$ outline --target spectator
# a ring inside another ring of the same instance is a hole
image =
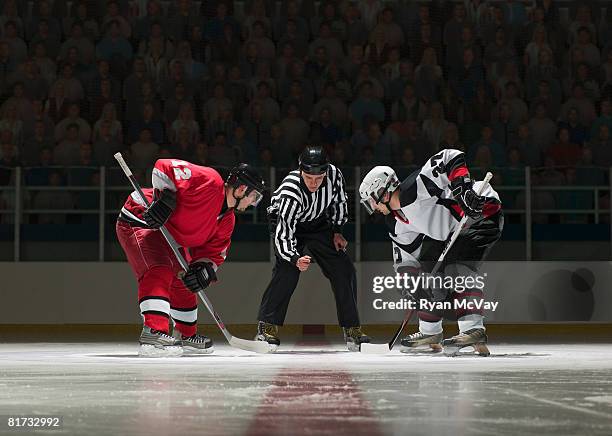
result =
[[[468,163],[474,163],[481,159],[476,157],[481,153],[485,153],[481,150],[486,149],[490,156],[492,165],[498,167],[505,165],[505,159],[506,153],[502,145],[497,142],[493,139],[493,129],[489,126],[483,126],[481,133],[481,139],[467,150],[467,157]]]
[[[274,161],[279,168],[289,168],[295,163],[295,153],[287,146],[282,128],[280,124],[275,124],[271,126],[269,134],[269,140],[257,149],[267,148],[271,150]]]
[[[378,99],[382,99],[384,96],[384,88],[380,81],[375,77],[371,73],[371,66],[367,63],[363,63],[360,68],[358,74],[355,79],[354,89],[357,90],[363,82],[368,82],[372,84],[372,88],[373,96]]]
[[[101,124],[104,122],[110,123],[111,127],[111,134],[117,141],[122,141],[123,137],[123,130],[121,122],[117,119],[117,115],[115,105],[112,103],[107,103],[104,107],[101,115],[94,125],[93,132],[93,140],[96,141],[100,133]]]
[[[95,50],[96,50],[90,39],[83,33],[83,25],[78,21],[71,25],[70,36],[61,46],[59,54],[59,57],[63,59],[67,57],[69,49],[74,47],[78,50],[81,62],[89,64],[94,60]]]
[[[471,49],[474,56],[475,64],[482,64],[482,55],[480,45],[476,40],[471,26],[466,23],[463,27],[459,36],[461,36],[456,40],[451,42],[447,48],[446,57],[446,64],[450,70],[456,70],[460,69],[463,63],[463,54],[465,49]]]
[[[351,47],[356,45],[361,46],[366,46],[368,32],[356,6],[354,3],[348,3],[344,9],[343,20],[343,31],[340,39],[347,42],[347,47]]]
[[[95,161],[93,153],[92,145],[88,143],[82,143],[79,149],[78,167],[70,169],[68,173],[69,179],[69,184],[75,186],[87,186],[91,185],[94,174],[98,174],[99,163]],[[82,207],[83,203],[76,203]],[[99,177],[98,179],[98,187],[99,185]]]
[[[131,60],[133,55],[133,50],[131,45],[127,39],[122,34],[122,30],[119,22],[115,20],[108,23],[108,30],[106,35],[98,44],[96,48],[96,53],[98,58],[111,62],[112,61],[116,61],[122,64]]]
[[[523,59],[523,61],[526,67],[537,65],[539,63],[540,55],[541,51],[547,51],[552,53],[552,50],[548,42],[547,37],[547,32],[545,26],[539,26],[534,29],[531,41],[527,45]]]
[[[360,0],[358,3],[359,12],[366,28],[371,32],[377,23],[379,13],[380,13],[383,8],[383,3],[379,0]]]
[[[186,160],[190,160],[195,153],[195,144],[194,139],[197,139],[191,135],[193,134],[188,127],[183,125],[179,127],[173,137],[173,142],[169,149],[170,153],[173,157]]]
[[[448,123],[444,133],[443,139],[440,146],[441,149],[445,149],[450,148],[460,150],[465,152],[466,148],[464,144],[460,141],[458,126],[454,123]]]
[[[570,142],[577,145],[582,146],[587,142],[589,138],[589,134],[586,128],[580,123],[578,111],[576,108],[570,108],[567,117],[567,121],[563,121],[559,123],[559,127],[567,129],[569,133],[570,137]]]
[[[593,164],[598,166],[609,167],[612,165],[612,141],[610,135],[610,128],[605,124],[600,124],[597,135],[593,137],[590,143],[590,149],[592,150]]]
[[[195,26],[201,26],[201,19],[193,7],[191,1],[185,0],[179,0],[172,5],[174,9],[174,14],[168,19],[167,28],[168,36],[172,38],[175,41],[187,39],[189,34],[189,29]]]
[[[11,180],[12,174],[11,168],[14,168],[21,165],[17,158],[17,150],[14,144],[10,142],[1,141],[3,142],[0,145],[0,186],[5,186],[9,184]]]
[[[332,32],[330,23],[324,22],[320,26],[317,38],[310,44],[309,51],[310,56],[314,56],[316,50],[320,47],[324,48],[328,59],[332,61],[341,61],[344,57],[344,51],[340,42]]]
[[[570,134],[569,129],[565,127],[560,127],[558,133],[557,138],[557,142],[546,151],[546,156],[552,158],[556,165],[563,166],[572,166],[576,164],[580,158],[582,153],[580,146],[570,141]]]
[[[156,159],[160,149],[159,145],[153,142],[152,139],[151,131],[145,128],[140,132],[139,140],[131,145],[130,148],[131,164],[136,168],[143,169],[152,167]]]
[[[106,3],[107,13],[104,17],[102,21],[102,30],[104,33],[111,23],[116,22],[120,29],[121,36],[127,40],[131,38],[132,34],[132,30],[130,24],[124,17],[120,15],[120,11],[117,2],[113,1],[110,1]]]
[[[188,81],[200,81],[206,72],[204,64],[194,59],[192,55],[192,50],[188,41],[181,41],[178,45],[176,54],[174,59],[169,62],[170,69],[172,69],[174,62],[181,62],[182,65],[185,72],[185,76]]]
[[[521,156],[521,160],[528,166],[537,167],[542,165],[542,150],[539,148],[534,146],[532,142],[530,128],[529,124],[520,124],[518,131],[518,137],[511,147],[518,150]]]
[[[393,9],[390,7],[385,7],[381,13],[378,23],[372,32],[376,33],[380,28],[384,33],[386,43],[391,47],[399,47],[405,43],[404,33],[401,27],[395,22],[394,18]]]
[[[319,121],[319,115],[323,108],[329,108],[333,123],[341,127],[346,126],[347,116],[347,105],[338,97],[336,88],[332,82],[327,82],[324,87],[324,90],[322,96],[315,105],[312,112],[313,116],[313,121]]]
[[[141,131],[145,128],[149,129],[151,132],[153,142],[160,144],[164,142],[164,134],[163,125],[156,115],[154,106],[150,103],[145,103],[143,106],[142,115],[139,119],[129,124],[128,141],[131,143],[135,142],[138,138]]]
[[[568,113],[571,108],[575,108],[578,110],[580,122],[584,125],[590,125],[596,118],[595,108],[592,101],[587,98],[584,92],[584,87],[580,84],[576,83],[572,88],[572,96],[562,105],[560,113],[560,120],[567,120]]]
[[[332,117],[330,108],[323,108],[318,118],[320,120],[312,126],[310,137],[312,143],[321,144],[329,144],[333,147],[343,139],[343,134],[339,126],[334,123]]]
[[[65,190],[55,189],[53,190],[42,190],[35,194],[32,201],[32,205],[34,209],[51,210],[70,210],[74,208],[74,199],[71,193]],[[38,224],[47,224],[62,225],[67,223],[67,214],[57,213],[44,213],[38,215]],[[51,171],[45,184],[52,188],[58,188],[63,185],[62,176],[58,171]]]
[[[297,155],[307,143],[309,131],[309,125],[304,119],[299,116],[299,110],[296,104],[288,104],[287,113],[280,123],[287,146],[291,150]]]
[[[385,31],[383,28],[375,29],[370,37],[369,44],[365,47],[364,57],[366,62],[376,68],[380,67],[384,62],[387,57],[388,53],[392,47],[387,42]]]
[[[235,165],[238,161],[240,150],[233,147],[228,143],[226,135],[219,131],[215,136],[215,140],[213,146],[209,148],[209,155],[211,166],[219,166],[229,168]]]
[[[404,88],[403,94],[397,101],[393,103],[391,110],[391,119],[398,121],[414,120],[420,122],[421,122],[425,119],[427,112],[427,106],[424,100],[416,98],[414,86],[412,83],[407,83]]]
[[[253,162],[257,160],[259,156],[259,151],[256,146],[247,138],[247,134],[246,129],[242,126],[236,126],[233,132],[232,142],[232,147],[239,150],[239,160],[245,162]],[[264,149],[270,149],[266,148],[261,148]]]
[[[372,82],[367,81],[362,83],[359,89],[359,97],[352,102],[349,108],[349,115],[354,129],[357,130],[363,128],[364,118],[369,117],[378,122],[382,122],[385,117],[385,109],[381,102],[377,99],[373,98],[373,86]]]
[[[84,97],[84,90],[82,85],[78,78],[74,77],[74,70],[72,65],[66,62],[61,69],[61,74],[57,80],[53,85],[50,92],[53,96],[56,87],[62,85],[64,89],[64,95],[67,100],[74,102],[80,102]]]
[[[475,96],[477,87],[483,80],[482,68],[475,61],[474,51],[470,48],[466,48],[463,53],[463,61],[460,68],[456,69],[449,74],[449,78],[450,86],[457,98],[468,103],[472,101]]]
[[[33,135],[26,140],[20,154],[23,165],[35,165],[37,162],[42,149],[52,146],[52,141],[46,129],[44,121],[40,120],[35,121]]]
[[[79,157],[79,150],[83,140],[81,136],[79,124],[75,123],[70,123],[66,125],[65,134],[58,138],[58,144],[53,151],[53,161],[55,165],[68,166],[77,165]]]
[[[553,94],[551,88],[550,83],[547,79],[543,79],[539,82],[537,94],[533,100],[532,100],[530,112],[532,116],[535,112],[535,107],[541,103],[546,109],[546,115],[552,119],[558,119],[561,105],[560,100],[560,94]]]
[[[454,6],[452,18],[447,22],[444,28],[444,33],[443,40],[444,44],[447,48],[453,45],[457,41],[461,40],[461,35],[464,27],[467,23],[466,18],[466,13],[465,6],[461,3],[456,3]],[[484,39],[487,40],[493,40],[495,37]]]
[[[516,53],[515,49],[508,39],[503,29],[499,28],[495,34],[495,40],[491,42],[486,46],[484,56],[484,61],[487,71],[487,77],[489,81],[496,82],[503,70],[506,63],[510,62],[514,63],[516,60]],[[533,63],[537,64],[537,58]]]
[[[605,125],[609,127],[607,128],[612,131],[612,102],[609,98],[602,101],[601,104],[600,116],[594,120],[591,129],[591,137],[595,137],[599,134],[601,125]]]
[[[539,103],[536,107],[534,117],[530,119],[528,123],[531,134],[531,139],[534,147],[540,152],[544,152],[553,143],[556,133],[557,128],[555,124],[547,115],[545,106]]]
[[[375,122],[371,122],[367,127],[366,132],[355,132],[351,141],[355,151],[359,155],[365,152],[365,150],[372,150],[375,161],[380,163],[382,165],[389,164],[394,160],[392,145],[388,138],[382,135],[379,123]]]
[[[194,110],[190,103],[182,103],[177,119],[172,123],[170,133],[170,139],[174,141],[177,137],[179,130],[185,129],[190,142],[193,144],[199,141],[200,133],[199,125],[195,120]]]
[[[11,132],[11,137],[13,142],[19,146],[23,143],[23,124],[22,120],[17,117],[18,115],[16,106],[14,103],[10,103],[3,106],[0,121],[0,131],[7,131]]]
[[[425,136],[434,149],[438,151],[443,139],[444,133],[448,125],[448,123],[445,118],[442,104],[438,102],[435,102],[431,104],[429,117],[423,122],[422,129]]]
[[[68,127],[73,124],[77,124],[79,134],[82,142],[88,142],[91,137],[91,128],[88,122],[84,119],[80,117],[80,106],[75,103],[71,103],[68,108],[67,116],[56,125],[54,134],[55,140],[59,142],[63,139]]]
[[[26,59],[27,55],[27,47],[24,41],[18,35],[18,31],[16,23],[12,21],[7,21],[4,26],[4,32],[2,41],[7,44],[9,55],[12,60],[17,64],[21,63]]]
[[[410,120],[403,122],[394,122],[388,127],[385,133],[385,137],[391,144],[393,152],[392,155],[395,156],[401,155],[403,147],[409,147],[415,151],[415,158],[418,163],[424,164],[427,158],[428,160],[435,152],[432,146],[419,130],[419,125],[416,121]]]
[[[209,157],[208,146],[207,142],[199,142],[195,148],[195,154],[193,158],[192,162],[198,165],[207,166],[211,166]]]
[[[123,147],[122,141],[121,141],[112,134],[112,122],[105,120],[103,120],[100,125],[98,137],[94,142],[92,146],[93,160],[102,165],[109,166],[113,166],[117,163],[114,159],[114,154],[120,151]]]
[[[257,51],[257,55],[262,59],[271,61],[275,57],[276,53],[275,46],[271,39],[266,36],[266,30],[265,25],[260,21],[258,21],[253,24],[253,29],[252,33],[246,41],[244,46],[254,45]]]

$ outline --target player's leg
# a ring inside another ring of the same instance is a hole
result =
[[[482,263],[501,236],[504,222],[503,213],[500,211],[494,215],[483,219],[475,223],[460,236],[461,240],[457,247],[457,251],[450,257],[451,261],[445,266],[445,273],[451,276],[460,276],[464,277],[476,275]],[[459,334],[443,341],[445,354],[454,355],[462,348],[472,346],[481,355],[486,356],[490,354],[487,345],[487,338],[482,309],[477,309],[467,303],[484,298],[484,290],[476,287],[459,292],[453,292],[452,296],[455,302],[456,313],[459,329]]]
[[[138,295],[140,310],[143,318],[144,324],[140,339],[140,355],[147,356],[171,356],[183,354],[181,344],[169,335],[170,304],[169,291],[173,279],[175,266],[167,245],[161,234],[153,230],[136,227],[118,220],[116,228],[118,239],[125,253],[128,261],[138,281]]]
[[[214,352],[212,339],[197,333],[197,296],[186,288],[181,280],[175,274],[170,290],[170,314],[174,323],[174,337],[181,341],[184,353],[191,354],[209,354]]]
[[[437,352],[442,351],[443,329],[443,323],[444,313],[438,309],[429,310],[424,308],[417,311],[417,316],[419,323],[418,331],[409,334],[401,340],[400,352],[407,353],[412,353],[416,349],[425,348]],[[437,241],[429,238],[425,238],[420,261],[424,272],[430,272],[434,268],[435,262],[444,248],[445,245],[443,241]],[[416,300],[429,297],[422,290],[419,290],[413,295]]]
[[[296,266],[277,256],[275,264],[273,268],[271,280],[262,297],[258,315],[258,328],[255,340],[265,341],[272,345],[280,345],[280,341],[278,337],[278,327],[283,325],[290,300],[299,280],[299,276],[300,272]]]
[[[306,240],[306,244],[316,261],[320,266],[323,273],[330,282],[335,300],[339,325],[343,328],[345,341],[350,351],[359,351],[361,343],[370,342],[370,338],[362,332],[359,317],[357,302],[357,288],[356,271],[352,261],[345,251],[336,249],[333,244],[333,233],[328,229],[311,233]]]

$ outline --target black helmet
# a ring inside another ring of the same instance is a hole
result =
[[[252,191],[258,192],[257,199],[253,204],[254,207],[260,202],[263,197],[263,193],[265,190],[265,183],[262,177],[256,169],[250,165],[245,163],[241,163],[233,168],[230,172],[225,182],[231,187],[236,188],[242,185],[246,185],[248,188],[245,194],[247,197]]]
[[[326,173],[329,166],[329,162],[327,154],[323,148],[319,146],[307,146],[302,152],[299,157],[299,168],[307,174],[318,175]]]

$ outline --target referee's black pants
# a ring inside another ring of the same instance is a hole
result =
[[[298,224],[296,229],[297,249],[299,253],[303,253],[304,247],[307,247],[312,256],[321,268],[324,275],[330,282],[335,299],[338,319],[340,327],[354,327],[360,325],[357,304],[357,289],[356,272],[351,259],[345,251],[335,249],[333,242],[333,233],[331,227],[325,219],[311,222]],[[273,324],[283,326],[290,299],[298,283],[300,272],[297,266],[283,259],[277,254],[271,280],[262,298],[258,316],[258,320]]]

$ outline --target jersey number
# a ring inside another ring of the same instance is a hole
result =
[[[177,180],[189,180],[192,174],[191,171],[187,166],[188,162],[180,160],[171,160],[176,181]]]
[[[442,158],[443,152],[440,152],[432,157],[429,162],[431,167],[432,167],[432,175],[435,177],[439,177],[440,173],[442,173],[445,171],[444,166],[442,162],[438,163]]]

